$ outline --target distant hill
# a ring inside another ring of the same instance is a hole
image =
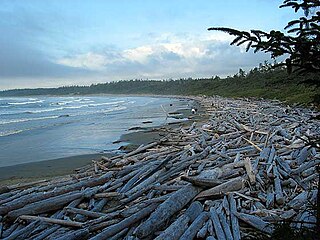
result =
[[[291,103],[296,103],[307,104],[314,103],[319,104],[319,89],[301,84],[301,81],[309,79],[310,77],[319,79],[319,76],[288,76],[286,72],[280,69],[276,70],[261,65],[259,68],[254,68],[247,74],[240,69],[238,74],[222,79],[217,76],[212,78],[194,79],[164,80],[160,81],[150,80],[135,80],[112,82],[108,83],[94,84],[90,86],[71,86],[55,88],[20,89],[1,91],[0,96],[23,96],[46,95],[73,95],[96,94],[144,94],[167,95],[218,95],[228,97],[257,97],[273,99],[277,99]]]

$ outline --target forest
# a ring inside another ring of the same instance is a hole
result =
[[[312,103],[319,104],[319,92],[316,86],[303,84],[305,81],[319,77],[317,73],[298,75],[288,75],[285,69],[281,68],[273,68],[272,64],[265,62],[247,72],[247,73],[240,68],[238,73],[222,79],[218,76],[214,76],[210,78],[187,79],[167,80],[155,81],[157,80],[142,80],[140,79],[101,83],[88,86],[67,86],[56,88],[18,89],[3,91],[0,92],[0,96],[22,96],[45,95],[74,95],[97,94],[141,94],[164,95],[208,95],[206,96],[218,95],[228,97],[248,97],[276,99],[289,103],[310,104]]]

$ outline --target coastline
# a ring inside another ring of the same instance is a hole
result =
[[[96,154],[85,154],[52,159],[36,162],[26,163],[10,166],[0,167],[0,186],[15,184],[22,182],[28,182],[46,179],[51,179],[55,177],[69,175],[75,173],[75,169],[92,164],[92,160],[100,160],[102,156],[111,156],[114,154],[108,153],[98,153]],[[126,153],[135,149],[143,144],[145,145],[152,142],[160,140],[163,136],[164,132],[168,132],[173,128],[178,128],[182,126],[187,126],[191,124],[193,120],[198,121],[204,119],[203,114],[206,112],[201,108],[201,104],[195,97],[173,96],[158,96],[156,97],[172,98],[188,100],[193,100],[195,104],[191,107],[195,107],[199,110],[196,115],[192,115],[190,111],[184,110],[180,111],[182,114],[182,118],[188,118],[188,120],[180,121],[173,123],[161,125],[153,127],[146,127],[142,125],[138,126],[139,130],[133,131],[127,130],[128,132],[121,135],[119,139],[114,139],[116,143],[121,143],[120,152]]]
[[[4,235],[13,237],[20,234],[20,229],[33,231],[28,237],[37,237],[33,230],[42,227],[43,221],[56,224],[55,214],[63,213],[63,220],[58,223],[57,228],[50,234],[50,238],[69,237],[83,232],[85,238],[108,238],[125,234],[131,237],[152,237],[161,236],[171,229],[172,224],[196,204],[200,209],[194,212],[198,219],[220,211],[224,214],[234,210],[239,221],[245,221],[251,217],[269,227],[264,232],[269,235],[273,233],[275,221],[304,221],[301,217],[316,201],[317,174],[315,168],[306,170],[305,166],[314,166],[319,155],[318,150],[314,148],[306,155],[307,146],[302,140],[297,140],[297,136],[317,136],[319,122],[313,118],[316,113],[310,110],[286,107],[281,103],[261,100],[210,98],[199,98],[204,111],[190,116],[189,121],[143,131],[144,137],[138,131],[122,136],[122,141],[140,136],[138,140],[144,139],[153,142],[128,153],[114,156],[76,170],[76,174],[57,177],[45,182],[35,181],[31,183],[0,187],[2,197],[0,210],[3,217]],[[237,234],[249,236],[254,231],[261,230],[260,225],[245,226],[238,224]],[[263,210],[271,206],[267,199],[268,195],[273,197],[272,215],[263,215],[254,208],[258,202]],[[112,218],[112,222],[106,221],[108,227],[89,218],[107,217]],[[173,220],[164,223],[161,218],[165,209]],[[301,179],[285,184],[286,178],[281,180],[280,176],[294,178],[298,174]],[[166,230],[155,233],[148,230],[151,225],[160,230],[164,226]],[[89,204],[98,202],[99,210],[95,212]],[[295,131],[296,120],[301,120],[300,132]],[[165,136],[161,141],[155,141],[153,134]],[[40,234],[45,234],[52,229],[45,226]],[[89,230],[74,229],[89,224]],[[273,160],[272,169],[266,163],[269,159]],[[296,160],[291,160],[293,153],[298,153]],[[273,174],[274,180],[270,181],[268,171]],[[226,223],[226,227],[230,233],[232,225]],[[176,207],[173,213],[170,207],[174,203]],[[294,200],[302,197],[303,204]],[[17,227],[18,231],[11,233],[11,229]],[[222,221],[217,214],[217,223]],[[315,218],[311,218],[310,223],[315,223]],[[128,225],[134,232],[128,231]],[[202,227],[198,225],[197,232]],[[187,230],[184,235],[189,234]]]

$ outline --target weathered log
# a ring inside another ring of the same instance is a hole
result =
[[[225,235],[227,239],[233,239],[233,237],[231,231],[230,226],[227,221],[227,219],[225,215],[220,209],[219,207],[217,210],[217,213],[222,227],[224,231]]]
[[[273,208],[274,204],[274,200],[275,194],[272,192],[268,192],[267,194],[267,198],[266,205],[267,209],[269,209]]]
[[[21,239],[22,240],[26,239],[26,238],[39,223],[39,221],[35,221],[29,224],[25,227],[17,231],[15,231],[7,237],[3,239],[5,240],[17,240]]]
[[[96,212],[80,209],[68,207],[66,208],[65,208],[67,212],[70,212],[83,215],[91,218],[97,218],[105,216],[107,216],[107,214]]]
[[[64,226],[72,227],[81,228],[83,227],[83,223],[58,219],[49,218],[45,217],[35,216],[25,215],[21,215],[19,218],[19,219],[29,221],[37,221],[37,220],[48,223],[52,224],[56,224]]]
[[[137,228],[135,235],[140,238],[146,237],[163,226],[164,223],[174,214],[178,211],[182,209],[185,205],[189,203],[191,199],[195,197],[200,191],[200,189],[191,185],[189,185],[179,190],[172,195],[155,210],[148,219]]]
[[[189,207],[183,215],[182,215],[168,227],[154,240],[164,240],[168,239],[175,240],[179,239],[180,237],[185,231],[188,227],[188,223],[194,221],[195,218],[199,215],[200,215],[203,210],[202,204],[200,202],[196,201],[189,206]]]
[[[218,240],[226,240],[226,237],[222,227],[218,216],[216,212],[216,209],[213,207],[211,207],[210,210],[210,216],[211,220],[212,220],[216,235]]]
[[[248,224],[261,231],[269,234],[273,234],[272,233],[274,229],[272,225],[271,224],[264,221],[260,218],[256,216],[243,213],[240,213],[236,212],[235,215],[240,219]]]
[[[80,240],[84,239],[82,240],[88,239],[89,235],[89,233],[88,229],[78,229],[80,230],[72,231],[58,238],[55,239],[58,240],[77,240],[82,239]]]
[[[82,192],[75,191],[77,192],[72,192],[64,194],[60,196],[58,196],[40,201],[27,205],[22,208],[15,210],[12,211],[7,214],[7,218],[11,220],[15,219],[20,216],[28,214],[32,215],[36,215],[42,213],[51,211],[59,209],[68,203],[76,199],[84,197]]]
[[[233,196],[233,193],[231,193],[228,195],[228,199],[230,208],[230,219],[231,223],[233,239],[235,240],[239,240],[241,239],[240,235],[240,231],[238,219],[235,214],[237,211],[236,202]]]
[[[135,155],[148,149],[158,145],[167,140],[165,139],[167,138],[162,138],[162,139],[156,142],[155,142],[148,144],[147,145],[137,149],[129,153],[124,155],[123,158],[127,158],[131,156]]]
[[[192,177],[185,176],[181,176],[181,180],[183,180],[191,183],[196,186],[205,187],[214,187],[219,185],[223,183],[221,180],[211,180],[206,178]]]
[[[228,193],[228,192],[237,191],[243,188],[244,186],[244,180],[242,177],[238,177],[233,179],[232,179],[217,186],[207,190],[203,191],[199,194],[196,197],[196,199],[208,197],[215,196]]]
[[[37,233],[41,233],[36,235],[38,240],[43,239],[47,236],[54,232],[52,229],[58,229],[62,226],[58,225],[50,225],[46,223],[41,223],[38,227],[34,229],[34,230],[30,235],[32,236]],[[59,210],[50,217],[57,219],[61,219],[64,217],[65,211],[63,210]],[[69,205],[67,206],[72,208],[77,206],[81,201],[81,199],[77,199],[68,204]]]
[[[22,198],[19,198],[9,203],[2,206],[0,206],[0,215],[3,215],[7,213],[12,210],[20,208],[28,204],[58,196],[58,197],[63,194],[66,193],[82,189],[84,187],[92,187],[103,184],[104,183],[113,176],[113,173],[109,172],[111,173],[107,173],[102,176],[98,178],[93,178],[86,181],[82,181],[78,183],[68,186],[46,193],[38,193],[32,196],[25,196],[21,199]]]
[[[93,195],[94,198],[121,198],[122,196],[123,195],[117,192],[104,192],[102,193],[98,193]]]
[[[255,174],[252,167],[250,158],[245,158],[244,163],[245,168],[250,182],[251,184],[255,184],[256,180]]]
[[[192,239],[196,236],[198,231],[207,220],[209,217],[209,216],[208,212],[203,212],[197,217],[187,229],[184,234],[180,237],[180,240],[185,240]]]
[[[32,238],[32,240],[42,240],[44,239],[56,231],[60,228],[60,225],[55,225],[50,228],[48,228],[44,231],[37,235],[37,236]]]
[[[113,225],[106,228],[100,233],[94,236],[94,237],[90,239],[93,240],[107,239],[118,233],[124,229],[127,228],[133,224],[146,217],[157,208],[157,204],[152,204],[147,207],[143,209],[137,213],[125,219],[118,223]]]
[[[281,204],[280,205],[284,204],[285,199],[284,198],[282,190],[281,182],[277,168],[277,167],[274,163],[273,172],[273,173],[275,177],[274,182],[275,196],[277,204]]]
[[[129,230],[130,229],[126,228],[124,229],[112,237],[107,240],[114,240],[123,239],[124,235],[126,235],[126,234]]]
[[[205,222],[198,232],[196,236],[198,238],[204,239],[206,237],[208,230],[209,221],[208,221],[206,222]],[[209,215],[208,216],[209,218]]]
[[[309,161],[303,164],[298,168],[292,171],[293,174],[299,174],[305,170],[310,168],[320,163],[320,160],[315,160],[313,161]]]
[[[139,179],[142,173],[144,172],[150,167],[149,164],[148,164],[144,166],[138,171],[137,172],[119,191],[120,193],[124,193],[131,189],[134,185]]]

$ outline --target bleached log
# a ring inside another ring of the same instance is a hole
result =
[[[274,201],[275,195],[273,192],[268,192],[267,194],[266,205],[267,209],[272,209],[274,205]]]
[[[250,182],[251,184],[255,184],[256,183],[256,179],[255,174],[252,167],[250,158],[245,158],[244,163],[245,168]]]
[[[42,240],[44,239],[56,231],[62,226],[59,225],[55,225],[50,228],[48,228],[39,234],[32,238],[34,239],[31,240]]]
[[[127,218],[116,224],[110,226],[106,228],[100,233],[96,235],[92,238],[90,239],[93,240],[107,239],[109,238],[126,228],[146,217],[157,208],[157,204],[152,204],[147,207]]]
[[[121,198],[122,196],[123,195],[117,192],[104,192],[102,193],[97,193],[92,196],[95,198]]]
[[[208,221],[206,222],[205,222],[198,232],[196,236],[198,238],[204,239],[207,234],[208,230],[209,221]]]
[[[226,238],[227,239],[233,239],[233,238],[229,224],[228,225],[226,217],[223,212],[218,209],[217,208],[217,213],[222,227],[224,231]]]
[[[5,238],[3,239],[5,240],[17,240],[21,239],[21,240],[26,238],[39,223],[39,221],[36,221],[29,224],[25,227],[17,231],[14,231],[11,235]],[[0,236],[1,238],[1,234]]]
[[[163,226],[164,223],[174,214],[180,210],[194,198],[200,191],[200,189],[191,185],[187,185],[187,186],[179,190],[172,195],[155,210],[147,220],[140,225],[136,230],[135,235],[140,238],[146,237]]]
[[[212,220],[216,235],[218,240],[227,240],[224,232],[222,227],[218,216],[216,212],[216,209],[213,207],[211,207],[210,210],[210,216],[211,220]]]
[[[301,165],[302,163],[306,161],[310,154],[310,149],[307,145],[306,147],[302,148],[296,160],[297,160],[298,164]]]
[[[129,228],[126,228],[124,229],[112,237],[107,240],[116,240],[123,239],[124,235],[125,236],[129,230]]]
[[[184,214],[183,214],[175,221],[160,234],[155,240],[165,240],[169,239],[174,240],[178,240],[188,227],[188,223],[194,221],[195,218],[199,215],[200,215],[203,210],[202,204],[200,202],[196,201],[195,200],[189,207]]]
[[[26,215],[21,215],[19,218],[19,219],[29,221],[37,221],[37,220],[48,223],[53,224],[58,224],[64,226],[72,227],[81,228],[83,227],[83,223],[58,219],[49,218],[45,217],[36,216]]]
[[[103,184],[113,176],[113,172],[109,172],[98,178],[94,178],[74,184],[46,193],[37,193],[31,196],[26,195],[22,198],[17,199],[7,204],[0,206],[0,215],[3,215],[7,213],[12,210],[20,208],[28,204],[40,201],[54,197],[58,197],[63,194],[74,191],[79,190],[85,187],[92,187]]]
[[[233,238],[235,240],[239,240],[241,239],[240,235],[240,231],[238,219],[235,214],[237,211],[236,202],[233,196],[233,193],[229,193],[231,194],[228,194],[228,198],[230,209],[230,216],[231,226]]]
[[[274,229],[272,225],[271,224],[264,221],[260,218],[256,216],[243,213],[240,213],[236,212],[235,215],[240,219],[248,224],[261,231],[269,234],[273,234],[272,233]]]
[[[89,233],[88,229],[78,229],[80,230],[72,231],[71,231],[67,233],[60,237],[56,238],[56,240],[77,240],[82,239],[80,240],[84,239],[82,240],[88,239],[89,235]]]
[[[251,141],[245,138],[242,138],[254,147],[254,148],[261,152],[262,150],[260,147]]]
[[[124,155],[123,158],[127,158],[131,156],[135,155],[148,149],[156,146],[167,140],[168,139],[164,138],[160,140],[159,141],[148,144],[143,147],[137,149],[129,153]]]
[[[241,190],[244,186],[244,180],[242,177],[238,177],[233,179],[232,179],[217,186],[201,192],[201,193],[196,196],[196,199],[208,197],[215,196],[228,193],[229,192]]]
[[[60,209],[62,207],[68,203],[76,199],[81,198],[83,197],[83,193],[81,192],[76,191],[51,198],[36,202],[25,206],[19,209],[15,210],[12,211],[7,214],[7,218],[12,220],[22,215],[36,215],[42,213]]]
[[[200,214],[192,223],[180,238],[180,240],[187,240],[192,239],[196,236],[198,231],[207,220],[209,217],[209,216],[208,212],[204,212]]]
[[[183,180],[191,183],[196,186],[205,187],[214,187],[219,185],[223,183],[222,182],[221,180],[211,180],[206,178],[192,177],[185,176],[181,176],[181,180]]]
[[[97,218],[105,216],[107,216],[107,214],[96,212],[86,210],[75,208],[68,207],[66,208],[65,208],[67,212],[70,212],[83,215],[91,218]]]
[[[61,228],[61,225],[50,225],[46,223],[42,223],[40,226],[35,229],[34,230],[31,234],[31,236],[33,236],[33,239],[31,240],[41,240],[45,238],[60,228]],[[62,210],[57,212],[51,216],[52,218],[61,219],[64,217],[64,211]],[[80,203],[81,199],[77,199],[68,204],[68,207],[75,207]],[[35,236],[34,235],[36,233],[40,233]]]
[[[281,204],[280,205],[284,204],[285,199],[284,198],[282,190],[281,182],[277,168],[276,164],[275,166],[274,164],[273,173],[275,177],[274,182],[275,196],[277,204]]]
[[[305,170],[310,168],[320,163],[320,160],[315,160],[313,161],[309,161],[303,164],[299,167],[298,168],[293,170],[292,173],[293,174],[299,174]]]

